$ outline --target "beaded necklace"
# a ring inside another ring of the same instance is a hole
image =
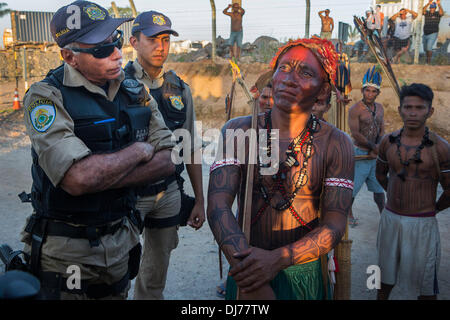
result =
[[[425,127],[425,132],[420,145],[417,147],[413,157],[407,160],[402,160],[400,149],[401,143],[401,138],[404,128],[402,128],[397,136],[390,135],[388,140],[392,143],[396,143],[397,147],[397,154],[401,164],[403,166],[401,171],[396,175],[403,181],[405,181],[406,175],[406,169],[410,164],[413,160],[417,164],[422,162],[420,155],[422,150],[426,146],[432,146],[434,142],[429,139],[429,131],[428,127]]]
[[[279,169],[277,173],[272,176],[273,184],[270,191],[264,185],[260,169],[268,166],[271,164],[263,165],[259,158],[258,165],[258,176],[259,188],[265,202],[263,206],[258,211],[252,220],[252,224],[256,223],[262,214],[269,206],[278,211],[282,211],[289,209],[290,212],[299,223],[311,230],[311,229],[296,211],[292,204],[298,192],[308,181],[307,168],[308,162],[312,155],[314,134],[317,132],[320,125],[318,119],[312,114],[305,128],[289,145],[286,152],[286,158],[283,162],[279,164]],[[286,175],[292,167],[300,167],[297,157],[301,151],[303,158],[302,166],[299,170],[293,177],[293,181],[296,185],[293,193],[289,195],[285,187]],[[271,152],[271,132],[272,128],[271,115],[271,109],[265,113],[265,124],[267,131],[267,154],[270,158]],[[276,193],[281,194],[283,200],[275,205],[272,205],[271,201],[272,197]],[[298,174],[298,178],[294,181],[296,174]]]

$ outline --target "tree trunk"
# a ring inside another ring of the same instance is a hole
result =
[[[311,5],[310,4],[310,0],[306,0],[306,10],[305,27],[305,38],[309,38],[310,36],[310,9]]]
[[[214,0],[210,0],[211,7],[212,13],[212,60],[215,64],[216,60],[216,11],[215,2]]]

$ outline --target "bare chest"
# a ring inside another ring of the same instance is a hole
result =
[[[421,149],[416,146],[411,146],[403,144],[399,146],[396,144],[392,144],[389,148],[386,154],[389,165],[390,171],[393,174],[403,174],[407,178],[412,178],[426,180],[437,179],[437,171],[436,164],[434,163],[431,151],[431,147],[425,147]]]

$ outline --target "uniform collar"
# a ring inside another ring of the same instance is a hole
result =
[[[138,80],[143,83],[150,89],[157,89],[161,87],[163,85],[164,79],[163,77],[166,71],[164,65],[159,74],[155,79],[151,78],[140,64],[137,59],[133,62],[133,66],[135,70],[135,75]]]
[[[112,80],[108,80],[109,84],[108,90],[108,94],[100,87],[94,84],[88,80],[76,69],[65,63],[64,66],[64,74],[63,85],[70,87],[84,87],[90,92],[102,95],[109,100],[113,101],[120,87],[121,82],[124,80],[124,73],[122,69],[118,78]]]

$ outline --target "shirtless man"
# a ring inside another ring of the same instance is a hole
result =
[[[282,47],[274,58],[271,65],[275,72],[272,80],[274,104],[272,110],[258,116],[258,128],[268,128],[265,134],[275,134],[270,129],[278,129],[280,140],[273,140],[267,150],[277,150],[275,144],[279,143],[279,163],[271,164],[280,168],[275,175],[264,175],[261,164],[255,165],[252,208],[248,214],[252,221],[251,233],[249,243],[241,230],[242,215],[236,220],[231,209],[234,199],[238,196],[239,213],[244,212],[245,182],[248,160],[239,158],[236,153],[218,158],[211,167],[209,184],[207,213],[209,224],[216,239],[231,265],[227,285],[227,298],[234,300],[238,284],[240,299],[323,299],[324,295],[319,257],[335,247],[344,235],[348,211],[351,205],[354,165],[352,144],[347,135],[334,127],[311,116],[311,109],[317,100],[326,99],[330,92],[330,82],[334,81],[337,61],[337,55],[331,42],[314,38],[293,41]],[[227,129],[241,129],[245,131],[251,127],[251,116],[234,118],[226,123],[222,131],[224,137]],[[227,145],[236,144],[237,134],[227,136],[219,150],[226,150]],[[259,156],[265,149],[259,146]],[[319,221],[319,204],[322,212]],[[310,283],[306,287],[300,284],[305,282]],[[248,138],[245,147],[248,151]],[[292,285],[294,276],[296,285]],[[243,158],[248,158],[247,151]]]
[[[231,20],[231,29],[229,41],[230,51],[230,58],[236,57],[239,61],[240,56],[240,52],[242,45],[243,35],[242,20],[244,13],[245,15],[245,11],[238,3],[234,3],[229,5],[223,10],[223,14],[230,16]],[[234,44],[236,44],[236,53],[234,50]],[[232,12],[227,11],[232,7]]]
[[[352,203],[364,183],[366,183],[370,192],[373,192],[373,198],[378,207],[380,214],[384,207],[385,198],[383,189],[376,179],[375,171],[376,165],[376,159],[378,152],[378,145],[384,134],[384,120],[383,122],[384,113],[383,106],[375,101],[380,92],[381,77],[374,67],[368,70],[364,77],[362,89],[363,99],[352,106],[349,110],[349,126],[355,147],[355,155],[362,157],[367,156],[367,159],[358,159],[355,162],[355,182]],[[351,210],[349,217],[349,225],[353,227],[358,224]]]
[[[435,112],[432,106],[433,92],[428,86],[421,84],[412,84],[402,88],[398,110],[404,124],[403,128],[385,136],[380,143],[376,172],[377,179],[387,192],[387,204],[381,216],[377,241],[379,265],[381,269],[381,288],[378,292],[377,299],[387,299],[399,276],[409,284],[409,288],[414,289],[419,299],[436,299],[438,292],[437,275],[440,257],[440,237],[435,215],[450,206],[450,147],[447,141],[427,129],[426,121]],[[444,191],[436,203],[437,187],[439,181]]]
[[[330,11],[331,10],[328,9],[320,11],[318,13],[322,23],[320,38],[330,40],[332,35],[332,32],[334,28],[334,20],[329,15]]]

